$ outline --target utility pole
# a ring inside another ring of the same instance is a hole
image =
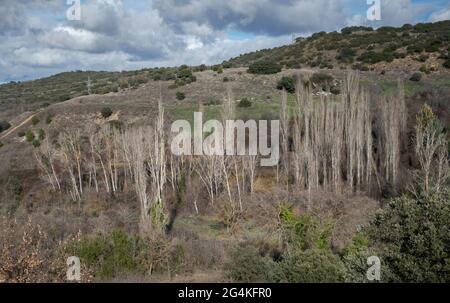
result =
[[[87,91],[88,95],[91,95],[91,91],[92,83],[90,77],[88,77],[87,86]]]

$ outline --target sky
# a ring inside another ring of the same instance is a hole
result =
[[[168,66],[209,64],[215,64],[247,52],[291,43],[293,36],[306,36],[319,31],[332,31],[353,25],[366,25],[377,27],[386,25],[397,26],[407,23],[434,22],[450,19],[450,0],[233,0],[80,0],[79,20],[72,20],[74,15],[67,16],[68,11],[73,12],[75,0],[0,0],[0,83],[35,79],[65,71],[78,70],[99,70],[116,71]],[[375,1],[380,1],[381,20],[368,22],[367,11]]]

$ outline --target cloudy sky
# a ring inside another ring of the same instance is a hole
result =
[[[446,0],[381,0],[381,21],[369,22],[366,17],[369,6],[366,0],[81,0],[80,20],[68,20],[67,11],[75,0],[0,0],[0,82],[34,79],[63,71],[78,70],[122,70],[139,69],[145,67],[208,64],[214,64],[249,51],[282,45],[290,42],[292,35],[307,35],[319,31],[333,31],[349,25],[370,25],[375,27],[383,25],[398,25],[428,21],[450,20],[450,2]]]

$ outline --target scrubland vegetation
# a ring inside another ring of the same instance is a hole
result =
[[[361,84],[357,74],[350,73],[340,85],[340,95],[313,95],[314,86],[331,80],[323,75],[296,77],[294,104],[289,104],[287,88],[281,85],[279,116],[281,127],[281,159],[275,168],[262,168],[256,156],[173,156],[170,151],[169,124],[165,117],[164,100],[160,99],[156,119],[144,126],[87,125],[79,129],[65,129],[56,137],[49,137],[43,129],[25,133],[26,141],[35,142],[35,158],[42,184],[33,205],[23,205],[24,179],[11,176],[3,181],[2,208],[4,230],[1,243],[0,277],[4,281],[64,281],[65,258],[74,254],[82,260],[84,281],[138,280],[143,281],[188,279],[206,271],[213,281],[272,282],[366,282],[367,257],[375,255],[382,259],[382,282],[449,282],[450,269],[447,263],[450,240],[448,144],[444,129],[429,106],[425,105],[416,115],[413,129],[409,129],[403,83],[399,81],[395,95],[371,97]],[[237,108],[250,100],[236,101],[230,87],[222,108],[221,120],[233,119]],[[414,164],[409,165],[402,161],[402,152],[410,150]],[[111,116],[112,110],[105,107],[100,113],[105,118]],[[28,224],[18,225],[16,220],[25,220]],[[284,78],[280,83],[293,84]]]
[[[0,180],[0,282],[65,282],[68,256],[78,256],[81,261],[82,282],[104,281],[173,282],[367,282],[367,257],[376,256],[381,259],[381,282],[450,282],[450,184],[447,98],[436,98],[448,85],[448,78],[430,78],[433,74],[446,69],[448,61],[448,22],[372,30],[365,27],[344,28],[341,33],[319,33],[288,46],[247,54],[214,66],[160,68],[118,73],[73,72],[25,83],[12,83],[0,86],[0,101],[20,112],[40,109],[17,120],[0,123],[0,137],[12,129],[11,135],[0,138],[1,156],[11,164]],[[260,119],[280,121],[280,159],[274,167],[260,167],[261,156],[174,156],[171,151],[171,122],[181,118],[191,121],[194,110],[219,121]],[[410,59],[419,67],[390,78],[384,78],[385,64]],[[89,93],[93,95],[57,105],[52,104]],[[23,150],[29,150],[29,159],[14,157]],[[291,69],[304,66],[317,68],[312,71]],[[209,95],[197,101],[199,90]],[[369,74],[350,69],[377,70]],[[17,110],[19,98],[27,108]],[[229,70],[238,65],[246,68]],[[123,114],[130,107],[134,112]]]

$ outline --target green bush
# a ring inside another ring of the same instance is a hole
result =
[[[268,282],[268,273],[271,267],[269,258],[261,255],[259,251],[256,247],[251,246],[249,247],[239,247],[231,253],[231,260],[225,264],[225,270],[233,281],[250,283],[253,282]]]
[[[429,58],[429,56],[427,55],[421,54],[423,55],[421,55],[415,59],[418,61],[421,62],[426,62]]]
[[[207,70],[208,68],[205,64],[201,64],[197,69],[198,71],[202,72]]]
[[[108,107],[104,107],[101,111],[101,114],[104,119],[105,117],[105,119],[110,117],[113,113],[112,109]]]
[[[33,147],[37,148],[41,146],[41,142],[39,140],[35,139],[32,143]]]
[[[27,130],[26,134],[25,132],[25,137],[27,142],[33,142],[35,138],[35,136],[32,130]]]
[[[230,261],[225,264],[224,268],[228,276],[235,282],[243,282],[247,283],[258,282],[283,283],[335,283],[344,281],[345,273],[345,269],[344,264],[337,255],[328,250],[309,249],[304,251],[298,250],[290,250],[283,254],[279,260],[275,260],[256,247],[252,246],[236,248],[231,254]]]
[[[285,244],[286,243],[291,247],[301,250],[312,249],[319,249],[326,250],[330,248],[332,226],[330,222],[322,223],[315,217],[311,215],[305,214],[298,216],[295,215],[290,207],[282,206],[280,212],[280,219],[282,226],[282,233]]]
[[[153,273],[167,271],[170,273],[178,273],[183,269],[185,256],[183,247],[179,245],[173,245],[165,239],[161,237],[142,238],[138,236],[129,235],[120,230],[115,230],[108,234],[101,234],[94,236],[87,236],[78,241],[74,241],[65,246],[65,254],[76,256],[81,259],[82,264],[86,265],[93,273],[96,279],[110,279],[131,274],[144,274],[147,272]]]
[[[38,140],[42,140],[41,141],[45,139],[45,131],[43,129],[39,129],[38,132]]]
[[[304,251],[293,251],[283,255],[283,260],[278,263],[272,263],[272,268],[268,273],[270,282],[281,283],[336,283],[344,281],[344,265],[338,256],[328,251],[311,249]]]
[[[0,133],[10,128],[11,126],[9,122],[5,121],[0,121]]]
[[[130,236],[119,230],[117,230],[108,235],[99,235],[91,237],[86,237],[77,242],[69,244],[66,248],[66,252],[80,258],[81,262],[93,270],[96,278],[105,279],[113,278],[121,274],[132,273],[144,273],[144,268],[143,264],[139,259],[139,254],[142,247],[139,238]]]
[[[322,88],[322,90],[327,91],[332,87],[334,86],[333,83],[334,79],[333,76],[323,73],[316,73],[312,75],[310,79],[310,82],[315,85]]]
[[[282,77],[282,79],[278,81],[277,85],[277,89],[280,90],[285,89],[287,92],[291,93],[295,93],[296,87],[296,82],[294,78],[292,77],[288,77],[284,76],[286,77]]]
[[[393,53],[389,52],[385,52],[379,53],[373,51],[369,51],[362,54],[358,57],[358,60],[364,63],[369,64],[375,64],[381,62],[392,62],[394,58],[394,57]]]
[[[0,148],[4,146],[4,145],[0,140]]]
[[[422,77],[422,74],[420,73],[414,73],[410,78],[409,80],[414,82],[418,82],[421,81]]]
[[[244,98],[238,103],[238,107],[243,108],[248,108],[252,106],[252,102],[246,98]]]
[[[184,65],[179,68],[176,77],[178,78],[176,79],[184,80],[184,82],[189,84],[190,83],[194,82],[197,80],[192,71],[189,67]]]
[[[417,199],[407,196],[392,200],[387,207],[380,212],[365,231],[371,244],[379,250],[378,256],[382,259],[383,266],[388,268],[388,274],[381,278],[386,282],[418,282],[422,283],[433,282],[439,282],[450,283],[450,275],[450,189],[446,187],[443,191],[420,195]]]
[[[337,56],[336,59],[341,62],[344,63],[352,63],[354,60],[355,55],[356,57],[356,50],[355,50],[351,48],[343,48]]]
[[[450,69],[450,59],[447,59],[443,64],[444,67],[448,69]]]
[[[369,71],[369,67],[368,66],[364,64],[361,64],[357,63],[359,64],[355,64],[351,67],[355,70],[365,71]]]
[[[270,61],[257,61],[249,66],[248,73],[255,74],[261,74],[265,75],[270,74],[275,74],[281,72],[281,65],[280,67],[277,63]]]
[[[185,93],[181,92],[177,92],[176,95],[176,99],[180,101],[184,100],[186,97]]]
[[[332,253],[330,244],[331,234],[331,224],[320,223],[318,219],[308,214],[296,216],[290,207],[282,206],[280,212],[280,220],[283,245],[285,248],[280,257],[269,256],[267,249],[259,249],[253,246],[240,247],[231,254],[231,261],[227,264],[225,269],[233,280],[239,282],[266,282],[311,283],[340,282],[344,281],[345,266],[338,256]]]
[[[40,123],[40,119],[36,116],[33,116],[31,120],[33,126],[35,126]]]
[[[53,119],[53,118],[50,114],[46,116],[45,123],[48,125],[52,123]]]
[[[232,68],[232,63],[227,61],[224,61],[222,64],[223,68],[228,69],[228,68]]]
[[[332,82],[334,78],[331,75],[322,73],[316,73],[312,75],[310,79],[313,83],[319,84],[326,83],[328,84]]]

